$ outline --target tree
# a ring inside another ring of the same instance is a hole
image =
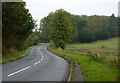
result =
[[[84,26],[88,23],[87,22],[85,18],[85,16],[81,15],[83,16],[74,15],[70,15],[70,18],[72,22],[75,27],[75,33],[73,35],[71,43],[72,41],[72,43],[79,42],[80,42],[80,37],[79,36],[81,29],[81,28],[86,27]]]
[[[68,15],[69,15],[67,12],[62,9],[58,10],[57,10],[52,14],[54,15],[50,18],[49,33],[50,33],[49,36],[54,42],[55,47],[58,47],[56,48],[61,47],[59,48],[65,49],[65,44],[69,42],[72,36],[74,28],[71,21],[70,20]]]
[[[109,19],[109,28],[110,36],[113,37],[118,36],[118,18],[114,16],[116,15],[112,14]]]
[[[3,50],[3,54],[12,49],[18,50],[22,50],[24,47],[24,43],[23,43],[27,38],[28,36],[32,31],[34,24],[34,22],[30,13],[29,14],[29,10],[25,8],[26,4],[25,2],[3,2],[2,5],[2,28],[3,26],[2,33],[3,33],[2,38],[3,38],[2,40]]]
[[[120,17],[118,17],[118,36],[120,36]],[[119,1],[119,3],[120,3],[120,2]]]
[[[50,22],[49,16],[46,16],[48,17],[43,17],[45,18],[41,19],[40,24],[40,29],[39,30],[41,31],[40,36],[41,37],[40,40],[42,42],[49,42],[48,31],[48,29]]]
[[[95,15],[91,16],[81,15],[82,16],[78,15],[71,14],[67,12],[66,12],[67,14],[62,15],[58,14],[60,13],[60,9],[59,11],[57,10],[56,12],[52,12],[46,17],[44,17],[41,21],[41,25],[40,23],[42,30],[42,34],[46,36],[43,36],[42,41],[47,40],[47,43],[49,39],[48,37],[50,33],[50,37],[52,35],[54,36],[52,37],[51,38],[54,38],[55,34],[58,34],[56,33],[53,34],[53,33],[55,30],[59,32],[60,31],[58,27],[60,27],[62,23],[58,21],[61,20],[65,21],[65,19],[62,19],[66,17],[69,18],[70,24],[72,24],[73,27],[74,25],[74,33],[71,33],[72,37],[70,43],[74,43],[79,42],[83,43],[87,42],[91,42],[99,40],[107,39],[111,37],[116,37],[118,34],[118,28],[119,28],[117,24],[119,24],[119,22],[118,22],[120,18],[119,17],[117,21],[117,18],[113,13],[112,16],[103,16]],[[57,29],[55,28],[53,27],[57,27]],[[61,35],[60,32],[59,34]],[[69,22],[68,23],[69,25]]]
[[[87,28],[82,28],[79,34],[81,44],[82,43],[87,43],[91,42],[95,40],[95,36],[93,31],[91,30],[93,29]]]

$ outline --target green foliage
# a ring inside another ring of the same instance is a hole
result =
[[[41,31],[40,36],[40,42],[49,42],[49,38],[48,35],[49,33],[47,29],[48,29],[50,22],[50,15],[46,17],[45,16],[42,20],[41,18],[40,25],[40,29],[39,30]]]
[[[41,38],[40,34],[41,36],[40,32],[34,31],[36,32],[34,32],[31,34],[29,36],[26,40],[25,42],[26,42],[25,46],[28,47],[33,45],[37,45],[40,41],[39,39]]]
[[[25,42],[24,42],[27,38],[29,35],[30,34],[32,33],[32,29],[34,28],[34,24],[35,22],[32,18],[31,14],[30,14],[28,9],[25,8],[25,2],[3,2],[2,5],[2,25],[3,29],[2,30],[3,35],[2,39],[3,37],[2,41],[3,49],[3,54],[5,54],[9,51],[13,49],[20,50],[22,50],[26,48],[27,47],[24,47]]]
[[[109,19],[109,27],[110,37],[113,37],[118,36],[118,18],[115,17],[114,14],[112,14]]]
[[[73,37],[72,36],[72,41],[73,43],[78,42],[84,43],[89,42],[94,42],[92,41],[107,39],[111,37],[115,37],[118,36],[118,30],[117,25],[118,27],[117,17],[113,16],[115,15],[113,13],[112,16],[97,16],[99,15],[90,16],[80,15],[82,16],[76,15],[71,15],[70,13],[70,17],[72,22],[75,26],[75,33]]]
[[[118,17],[118,34],[120,37],[120,17]]]
[[[99,40],[107,39],[109,38],[118,36],[118,28],[119,24],[118,20],[119,21],[118,17],[115,17],[113,13],[111,16],[103,16],[95,15],[91,16],[81,15],[82,16],[78,15],[71,14],[67,12],[65,13],[67,14],[62,15],[62,13],[58,13],[61,11],[60,10],[55,11],[57,12],[52,12],[46,17],[45,17],[41,20],[41,24],[40,25],[42,29],[43,33],[41,34],[47,34],[45,35],[44,35],[45,37],[43,37],[43,42],[45,38],[47,42],[51,39],[50,38],[55,38],[55,35],[60,35],[59,36],[59,40],[61,36],[62,38],[62,36],[64,32],[62,32],[64,30],[61,30],[61,33],[57,34],[56,32],[60,31],[58,27],[65,26],[67,26],[67,23],[73,26],[74,26],[74,28],[73,32],[68,35],[72,36],[71,40],[72,39],[71,43],[81,42],[82,43],[87,43]],[[69,18],[69,21],[65,20]],[[63,21],[66,24],[62,24]],[[57,29],[53,28],[55,27],[57,27]],[[67,39],[69,40],[69,38],[64,38]],[[59,45],[57,42],[56,45]],[[52,36],[49,38],[48,36]],[[62,42],[64,41],[61,41],[58,43]],[[60,21],[61,19],[62,21],[62,22]],[[50,28],[51,26],[52,28]],[[55,30],[55,34],[54,32]],[[64,43],[66,43],[65,41]]]
[[[95,40],[95,36],[93,31],[90,29],[86,28],[82,28],[79,34],[79,36],[80,42],[85,43],[87,43]]]
[[[70,18],[72,22],[75,27],[75,31],[74,29],[75,33],[73,33],[72,41],[70,41],[75,43],[76,42],[80,42],[80,38],[82,40],[80,37],[80,33],[83,32],[81,30],[83,26],[84,28],[87,23],[86,16],[72,15],[70,13]]]
[[[72,36],[72,34],[70,33],[72,33],[74,28],[69,18],[69,14],[65,11],[62,9],[58,10],[56,10],[53,14],[52,12],[52,17],[50,17],[49,32],[49,37],[54,41],[55,47],[59,48],[57,47],[59,47],[63,49],[65,48],[65,44],[69,42]]]

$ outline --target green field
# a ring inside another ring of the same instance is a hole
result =
[[[119,59],[118,54],[118,37],[114,38],[111,38],[107,40],[101,40],[91,43],[79,44],[81,43],[77,44],[68,44],[65,50],[65,51],[70,52],[72,52],[80,54],[85,54],[90,55],[90,57],[94,58],[96,60],[100,61],[105,64],[109,66],[110,67],[118,67],[118,57]]]
[[[118,51],[118,36],[117,38],[113,38],[106,40],[100,40],[96,42],[90,43],[86,43],[82,44],[84,43],[72,44],[68,44],[65,50],[67,51],[71,51],[79,53],[85,53],[90,52],[94,53],[105,54],[105,55],[108,54],[113,55],[117,55]]]
[[[82,71],[82,73],[85,77],[84,81],[118,81],[118,69],[117,69],[119,65],[118,62],[118,56],[115,55],[117,55],[118,47],[118,38],[112,38],[108,40],[103,40],[91,43],[83,44],[68,44],[66,49],[64,51],[62,50],[57,49],[50,47],[49,46],[49,50],[50,50],[56,54],[61,56],[65,58],[73,65],[76,63],[79,63]],[[74,75],[74,68],[72,65],[72,78]]]

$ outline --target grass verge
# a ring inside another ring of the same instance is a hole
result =
[[[3,64],[17,60],[26,56],[27,56],[31,48],[35,47],[33,46],[30,47],[23,51],[15,51],[11,53],[12,56],[3,57],[2,60],[2,64]]]
[[[52,52],[65,58],[74,66],[70,67],[72,68],[72,73],[71,71],[72,76],[71,79],[73,78],[75,69],[74,64],[76,63],[80,64],[81,70],[83,71],[81,71],[84,76],[85,76],[84,81],[118,81],[118,69],[116,68],[111,68],[95,60],[89,56],[88,56],[85,54],[80,54],[69,52],[67,52],[60,50],[50,47],[48,49]]]

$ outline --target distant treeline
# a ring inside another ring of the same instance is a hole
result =
[[[100,40],[107,39],[109,38],[118,36],[118,17],[114,17],[116,16],[113,14],[110,16],[103,16],[95,15],[91,16],[81,15],[77,15],[71,14],[67,12],[69,14],[65,14],[68,18],[69,16],[70,21],[71,21],[74,27],[74,32],[69,34],[72,34],[72,38],[70,42],[71,43],[86,43],[95,41]],[[41,42],[45,41],[43,42],[48,42],[50,41],[48,32],[50,32],[47,30],[51,30],[48,28],[50,28],[49,26],[51,21],[54,21],[50,19],[55,16],[51,14],[53,13],[51,12],[48,16],[43,18],[40,23],[40,29],[42,32],[41,34],[44,36],[41,36],[40,40]]]
[[[113,15],[115,14],[110,15],[112,16],[100,16],[96,15],[92,16],[78,16],[72,15],[70,16],[71,20],[75,26],[75,34],[73,38],[73,41],[71,42],[79,42],[83,43],[92,42],[98,40],[108,39],[109,38],[118,36],[118,18]]]

